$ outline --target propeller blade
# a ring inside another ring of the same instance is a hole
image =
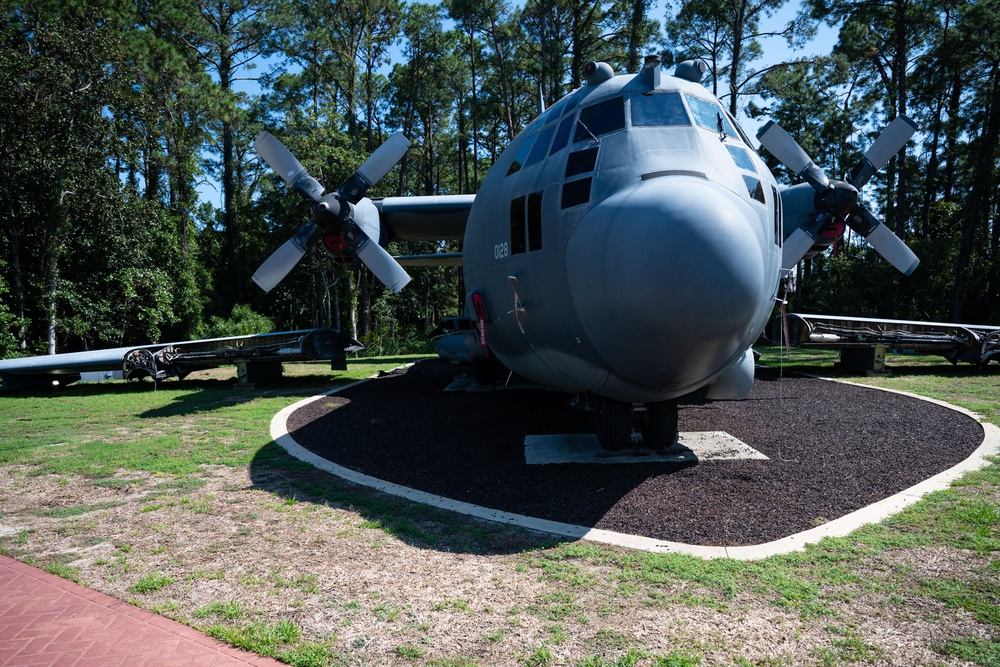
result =
[[[900,151],[917,129],[916,124],[908,117],[901,115],[896,118],[886,127],[857,164],[853,168],[848,181],[858,189],[865,185],[875,173]]]
[[[812,236],[801,228],[797,228],[792,233],[783,243],[781,269],[787,271],[792,269],[809,251],[816,241]]]
[[[901,115],[896,118],[883,131],[864,155],[876,170],[885,165],[894,155],[900,151],[917,129],[916,124],[906,116]]]
[[[288,184],[312,200],[316,199],[323,194],[323,187],[308,174],[306,170],[288,149],[270,133],[262,130],[255,139],[254,147],[257,152],[272,169]]]
[[[859,205],[848,218],[847,222],[852,228],[861,233],[877,252],[895,268],[907,276],[911,275],[919,264],[919,259],[912,250],[883,223],[864,207]]]
[[[371,187],[385,176],[405,154],[411,144],[403,133],[399,132],[391,136],[373,152],[340,190],[340,194],[353,204],[357,204],[367,191]]]
[[[344,237],[349,247],[353,250],[364,265],[387,287],[394,292],[399,292],[412,279],[397,261],[383,248],[371,238],[351,219],[345,226]]]
[[[319,227],[312,222],[308,222],[290,239],[277,249],[258,269],[252,277],[253,281],[266,293],[270,291],[293,269],[305,254],[310,244],[319,231]]]
[[[809,156],[794,139],[779,124],[769,120],[757,133],[757,137],[763,146],[783,164],[798,176],[809,182],[816,189],[823,192],[829,185],[829,180],[821,168],[815,165]]]
[[[371,154],[358,170],[372,185],[380,181],[405,154],[411,144],[403,133],[399,132],[392,135]]]

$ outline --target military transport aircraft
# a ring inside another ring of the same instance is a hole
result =
[[[338,191],[328,193],[272,135],[263,131],[254,142],[257,152],[288,184],[314,204],[314,217],[260,267],[252,279],[267,292],[280,282],[313,243],[320,242],[336,258],[365,264],[385,286],[398,292],[410,279],[402,265],[461,263],[467,291],[464,320],[466,351],[483,368],[495,363],[556,391],[595,396],[598,438],[605,450],[619,450],[629,445],[637,407],[644,407],[639,426],[646,444],[660,449],[677,438],[677,398],[702,389],[708,398],[735,399],[749,395],[755,370],[751,347],[764,328],[775,305],[781,276],[801,259],[832,244],[848,225],[865,238],[895,267],[909,276],[919,262],[913,253],[858,201],[858,191],[906,142],[916,128],[905,116],[892,121],[845,180],[831,180],[781,127],[769,122],[757,135],[762,144],[805,183],[780,188],[748,138],[715,97],[700,84],[707,67],[703,61],[685,61],[670,75],[661,72],[660,57],[650,56],[638,74],[616,76],[607,63],[588,63],[585,84],[546,110],[513,140],[487,174],[477,195],[367,199],[364,194],[401,159],[410,144],[402,134],[391,136]],[[464,239],[462,253],[392,258],[383,246],[390,240]]]

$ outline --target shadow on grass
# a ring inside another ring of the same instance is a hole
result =
[[[175,386],[182,391],[172,398],[169,404],[147,410],[138,414],[138,418],[151,419],[198,414],[249,402],[256,398],[267,397],[307,397],[353,381],[352,378],[340,378],[328,375],[301,375],[282,378],[280,382],[269,385],[258,385],[254,387],[242,387],[235,385],[232,380],[185,380]]]
[[[404,373],[360,385],[310,404],[296,412],[287,425],[294,439],[313,453],[352,470],[410,488],[500,511],[592,527],[634,490],[654,476],[668,476],[693,464],[652,462],[647,466],[614,466],[593,464],[527,465],[524,459],[525,433],[593,433],[593,415],[570,405],[568,396],[539,389],[494,392],[489,395],[442,391],[461,369],[438,361],[428,361]],[[447,511],[362,487],[294,460],[273,442],[256,454],[250,465],[251,479],[258,487],[285,497],[324,503],[360,512],[368,524],[415,546],[451,552],[486,553],[521,552],[566,541],[554,536]]]
[[[380,530],[412,546],[433,549],[448,553],[466,553],[480,555],[495,555],[527,552],[552,547],[561,543],[575,541],[499,523],[481,520],[422,504],[364,487],[341,479],[294,458],[273,441],[257,452],[250,466],[250,475],[255,487],[286,499],[322,504],[332,508],[354,511],[364,517],[364,527]]]

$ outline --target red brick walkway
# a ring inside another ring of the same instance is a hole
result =
[[[119,666],[244,666],[272,667],[281,663],[229,647],[191,628],[6,557],[0,555],[0,666],[114,667]]]

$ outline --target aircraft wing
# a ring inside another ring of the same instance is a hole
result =
[[[380,214],[381,221],[389,229],[390,239],[410,241],[459,240],[464,236],[465,228],[475,195],[442,195],[434,196],[390,197],[372,200]]]
[[[363,349],[360,343],[334,329],[313,329],[178,342],[0,360],[0,377],[4,391],[28,390],[67,385],[80,380],[83,373],[118,372],[128,379],[150,376],[159,379],[176,376],[183,377],[193,371],[228,365],[247,365],[262,369],[266,366],[279,369],[282,362],[329,359],[333,369],[344,369],[345,353]]]
[[[135,348],[126,347],[120,348],[31,357],[0,360],[0,377],[6,378],[10,375],[41,376],[59,376],[75,373],[120,370],[125,354]]]
[[[457,267],[462,266],[462,253],[436,253],[432,254],[395,256],[394,259],[402,266],[440,266]]]

